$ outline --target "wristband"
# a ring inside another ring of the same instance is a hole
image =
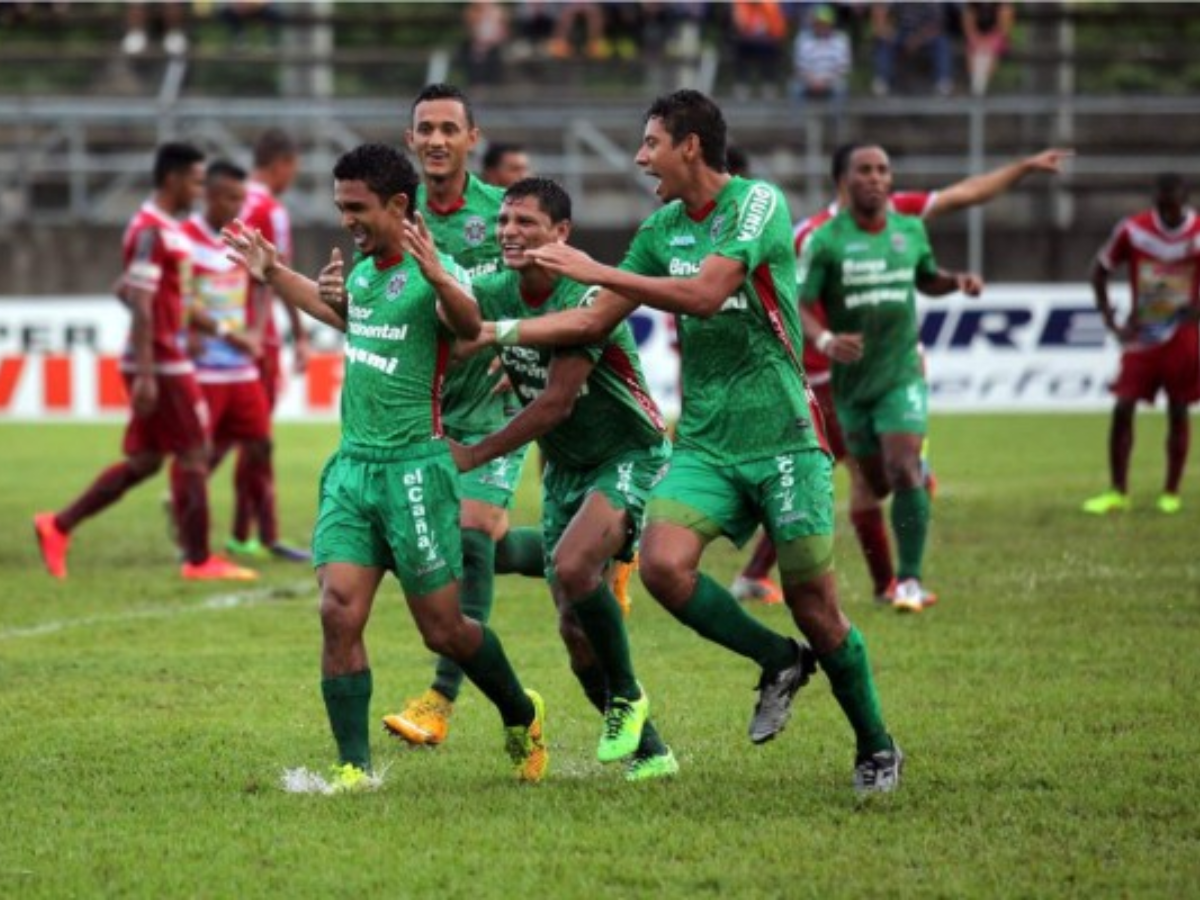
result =
[[[822,353],[828,355],[829,350],[836,338],[834,334],[829,330],[825,330],[820,333],[814,342],[817,349]]]
[[[497,321],[495,325],[495,340],[497,344],[509,346],[518,344],[519,335],[519,320],[508,319]]]

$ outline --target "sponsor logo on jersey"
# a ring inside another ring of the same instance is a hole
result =
[[[499,270],[499,261],[495,260],[490,260],[478,264],[469,268],[463,269],[469,279],[473,280],[482,276],[491,274]]]
[[[672,258],[669,264],[668,272],[670,276],[693,276],[699,273],[700,269],[700,265],[692,261],[675,258]]]
[[[694,246],[696,242],[695,236],[690,234],[672,236],[667,244],[671,247]]]
[[[385,296],[387,300],[395,300],[402,292],[406,284],[408,277],[408,272],[401,271],[394,274],[389,280],[385,289]]]
[[[738,233],[738,241],[751,241],[761,236],[776,207],[776,194],[765,184],[758,183],[751,189],[740,215]]]
[[[478,216],[471,216],[464,224],[463,232],[466,243],[472,247],[476,247],[483,243],[487,235],[487,228],[485,220]]]

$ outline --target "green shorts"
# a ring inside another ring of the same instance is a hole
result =
[[[461,577],[462,567],[458,474],[445,441],[433,441],[396,451],[341,447],[326,464],[320,480],[318,514],[312,543],[314,567],[336,562],[391,570],[396,574],[407,596],[424,596]]]
[[[799,538],[820,537],[833,538],[833,487],[831,458],[823,449],[811,448],[742,463],[719,466],[686,451],[676,451],[664,478],[655,486],[647,515],[651,522],[662,521],[683,526],[710,540],[724,534],[740,548],[762,523],[773,540],[779,547]]]
[[[671,455],[671,444],[665,440],[659,448],[629,452],[591,469],[579,469],[548,463],[543,478],[542,519],[547,571],[554,551],[563,534],[590,494],[599,492],[617,509],[627,511],[629,519],[627,541],[615,558],[624,561],[632,560],[642,529],[646,502],[652,487],[660,477]]]
[[[484,465],[459,475],[463,499],[478,501],[507,510],[512,508],[529,445],[525,445],[509,454],[499,457]],[[455,439],[465,445],[477,444],[488,435],[474,434]]]
[[[924,380],[918,379],[896,387],[869,403],[846,403],[838,399],[835,392],[834,402],[839,424],[845,437],[850,454],[855,457],[876,455],[881,451],[880,434],[926,434],[928,422],[928,390]]]

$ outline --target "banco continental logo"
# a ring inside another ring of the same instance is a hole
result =
[[[463,231],[464,239],[469,246],[476,247],[482,244],[486,238],[487,234],[487,228],[485,220],[478,216],[471,216],[465,222]]]

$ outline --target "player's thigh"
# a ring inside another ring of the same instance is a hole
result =
[[[897,434],[914,435],[922,439],[928,431],[928,389],[924,379],[915,379],[903,384],[895,386],[876,401],[872,408],[872,421],[876,436]]]
[[[803,449],[760,461],[755,469],[748,470],[762,515],[763,523],[776,548],[781,579],[785,585],[804,584],[832,569],[834,523],[833,462],[829,455],[818,449]]]
[[[665,474],[652,488],[646,512],[647,532],[658,523],[671,524],[695,533],[706,543],[724,535],[740,547],[753,535],[759,523],[753,499],[745,493],[735,465],[719,466],[688,451],[679,451],[673,455]]]
[[[879,454],[881,450],[877,433],[874,426],[873,405],[864,403],[853,403],[835,399],[836,420],[843,437],[848,455],[858,458],[864,458]]]
[[[1161,346],[1127,351],[1122,353],[1118,374],[1110,389],[1119,402],[1131,405],[1139,402],[1152,403],[1163,384],[1163,356]]]
[[[1168,356],[1164,364],[1164,389],[1170,405],[1177,406],[1187,406],[1200,402],[1200,327],[1195,323],[1185,323],[1179,327],[1169,343]]]
[[[221,417],[213,425],[212,432],[216,443],[268,441],[271,435],[270,408],[261,382],[256,380],[228,385],[227,398]]]
[[[148,452],[178,456],[195,451],[206,452],[209,416],[206,402],[199,386],[191,375],[161,376],[157,377],[158,399],[155,409],[147,416],[132,415],[122,443],[126,457]],[[132,379],[126,376],[126,387],[131,390]]]
[[[436,592],[462,576],[462,546],[459,520],[460,510],[459,477],[448,451],[439,447],[440,451],[388,464],[386,473],[379,479],[380,500],[379,515],[386,528],[387,543],[395,560],[395,571],[407,596],[420,596]]]
[[[395,563],[384,528],[377,515],[378,494],[374,468],[382,464],[353,459],[336,452],[326,463],[321,475],[318,490],[318,509],[312,540],[313,564],[318,567],[339,563],[362,568],[395,569]]]

